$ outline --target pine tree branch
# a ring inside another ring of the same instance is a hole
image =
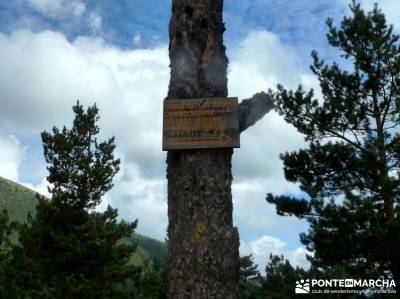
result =
[[[333,130],[325,130],[332,135],[326,137],[335,137],[341,139],[350,144],[361,151],[364,151],[364,148],[359,144],[358,143],[351,140],[344,135],[344,133],[342,134],[340,134]]]
[[[241,133],[251,126],[255,124],[258,120],[262,119],[264,115],[268,113],[274,106],[273,100],[271,95],[264,92],[256,93],[252,98],[243,100],[239,106],[239,129]]]

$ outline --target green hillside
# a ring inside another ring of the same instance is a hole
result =
[[[165,265],[167,254],[167,249],[165,244],[164,243],[154,239],[138,234],[134,234],[130,237],[126,239],[130,242],[138,245],[138,247],[142,248],[147,256],[145,257],[148,257],[153,260],[155,259],[163,266]]]
[[[33,217],[36,213],[36,203],[37,205],[36,193],[32,190],[14,182],[4,178],[0,177],[0,208],[2,211],[5,207],[10,215],[10,220],[15,221],[22,223],[26,221],[27,216],[30,211]]]
[[[36,213],[36,207],[37,201],[36,196],[36,192],[28,188],[7,179],[0,177],[0,210],[6,208],[12,221],[16,221],[21,223],[25,223],[29,211],[33,217]],[[155,259],[162,265],[165,265],[167,250],[165,244],[157,240],[137,234],[132,235],[124,240],[138,245],[137,250],[131,260],[136,264],[141,264],[146,260],[151,261]]]

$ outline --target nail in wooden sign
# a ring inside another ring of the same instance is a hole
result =
[[[163,150],[196,149],[219,148],[236,148],[240,147],[239,121],[238,112],[238,98],[203,98],[204,99],[168,100],[164,100],[163,125]]]

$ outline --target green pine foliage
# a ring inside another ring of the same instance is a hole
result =
[[[0,177],[0,209],[6,209],[8,213],[10,221],[14,221],[21,224],[26,223],[28,214],[35,218],[36,212],[36,206],[38,202],[35,191],[29,189],[13,181]],[[165,265],[167,254],[167,249],[166,244],[157,240],[135,233],[130,236],[122,239],[129,243],[138,245],[131,259],[135,264],[139,266],[143,264],[145,260],[155,260],[159,261],[162,267]],[[12,236],[12,241],[17,241],[17,235],[15,232]]]
[[[303,279],[310,279],[314,278],[323,279],[325,278],[324,274],[312,268],[305,270],[302,268],[292,266],[290,262],[283,256],[270,254],[270,257],[265,269],[266,276],[262,276],[258,270],[258,266],[254,262],[252,255],[244,256],[240,258],[240,273],[239,296],[240,299],[290,299],[296,297],[295,291],[296,281]],[[320,295],[312,294],[308,294],[307,297],[318,299],[323,298],[328,298],[332,299],[341,298],[340,296],[325,294]],[[346,297],[352,299],[357,297]]]
[[[258,270],[258,265],[255,264],[252,254],[244,256],[240,257],[239,286],[239,295],[241,299],[245,299],[258,298],[254,296],[258,293],[258,291],[261,285],[262,279],[260,272]]]
[[[15,263],[21,272],[19,284],[28,298],[83,298],[123,298],[123,293],[119,286],[137,277],[139,269],[128,262],[136,247],[119,241],[119,240],[132,234],[137,223],[117,222],[117,210],[109,206],[103,213],[95,210],[101,201],[103,195],[112,188],[112,179],[119,169],[120,160],[114,158],[114,137],[101,143],[96,139],[99,129],[96,124],[99,118],[96,106],[89,107],[86,112],[78,102],[73,108],[75,118],[71,130],[65,127],[61,130],[54,128],[51,133],[43,132],[42,137],[45,158],[48,165],[51,200],[39,196],[36,217],[30,217],[27,224],[23,225],[19,231],[19,243],[14,254]]]
[[[254,262],[252,254],[249,255],[240,257],[240,279],[244,281],[248,281],[255,278],[256,277],[260,276],[260,272],[258,271],[258,267]]]
[[[343,269],[339,267],[327,273],[327,271],[312,267],[306,270],[298,266],[294,267],[284,256],[271,254],[266,269],[266,277],[263,279],[261,288],[256,293],[257,296],[251,297],[256,299],[260,298],[267,299],[287,299],[296,298],[299,296],[306,296],[307,298],[318,299],[328,298],[331,299],[335,299],[344,298],[351,299],[372,298],[367,296],[355,294],[336,294],[314,293],[310,293],[306,295],[296,295],[295,290],[296,282],[309,279],[328,279],[341,277],[342,271]],[[380,298],[382,297],[376,296],[373,298]]]
[[[295,297],[295,288],[297,280],[305,279],[309,278],[304,270],[300,268],[296,268],[291,265],[289,261],[282,256],[274,255],[270,254],[270,259],[266,267],[266,277],[263,283],[262,288],[262,292],[268,296],[267,298],[276,299],[280,298],[287,299]]]
[[[6,209],[0,211],[0,298],[17,298],[21,295],[19,287],[17,286],[15,278],[18,274],[15,270],[12,260],[12,249],[13,251],[12,237],[16,230],[17,226],[17,222],[10,222],[10,218]]]
[[[158,263],[156,259],[153,263],[148,263],[150,262],[145,263],[142,267],[142,271],[137,282],[136,287],[136,295],[138,299],[162,299],[166,298],[166,294],[165,273],[163,269],[160,267],[159,261]]]
[[[352,15],[343,19],[338,29],[329,18],[327,22],[329,29],[327,36],[329,44],[338,50],[347,63],[342,67],[337,63],[329,64],[319,58],[317,52],[312,52],[313,62],[311,69],[319,81],[323,98],[315,100],[313,91],[306,92],[300,87],[293,92],[279,85],[276,97],[276,110],[303,135],[310,146],[299,151],[282,154],[285,176],[288,181],[298,183],[307,196],[303,199],[268,194],[267,201],[275,205],[279,215],[293,215],[307,220],[310,224],[309,232],[301,234],[301,240],[315,255],[311,264],[327,271],[340,267],[348,276],[374,278],[393,276],[400,287],[400,223],[399,219],[400,181],[400,50],[399,35],[394,32],[393,26],[387,24],[384,14],[376,7],[367,13],[354,1],[351,6]]]

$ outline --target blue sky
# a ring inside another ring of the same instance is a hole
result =
[[[0,2],[0,171],[0,175],[17,181],[46,194],[46,166],[43,159],[39,133],[54,126],[68,125],[72,119],[71,107],[77,99],[86,105],[97,103],[101,114],[100,126],[103,138],[116,135],[117,153],[123,162],[122,168],[115,180],[115,187],[104,199],[103,208],[107,203],[119,208],[121,218],[129,220],[139,218],[138,232],[160,239],[164,239],[167,222],[165,155],[161,150],[161,119],[162,99],[166,96],[169,78],[168,41],[168,27],[171,0],[16,0]],[[347,11],[347,0],[226,0],[224,15],[227,29],[225,40],[230,61],[228,77],[230,95],[242,99],[262,90],[275,87],[278,82],[294,89],[299,83],[318,91],[318,85],[308,68],[311,50],[317,49],[323,58],[332,61],[337,53],[326,46],[326,17],[332,17],[338,22]],[[279,154],[306,146],[302,137],[275,113],[271,113],[241,136],[242,148],[235,150],[233,162],[234,183],[232,187],[234,206],[234,221],[241,234],[241,253],[253,253],[262,270],[270,253],[283,253],[295,264],[306,265],[305,250],[299,242],[299,233],[307,229],[307,224],[296,219],[276,216],[273,206],[268,205],[265,200],[266,193],[299,194],[298,187],[285,181]],[[399,0],[384,0],[379,2],[391,22],[398,23]],[[363,5],[370,8],[373,1],[363,0]]]
[[[68,39],[73,39],[80,35],[91,35],[95,34],[107,41],[122,48],[129,49],[133,47],[150,47],[158,43],[168,43],[168,23],[170,15],[171,0],[153,0],[87,1],[71,1],[85,4],[85,11],[81,13],[81,18],[73,18],[64,8],[64,16],[43,13],[43,7],[51,7],[49,0],[17,0],[0,2],[0,24],[2,32],[9,33],[18,28],[24,28],[28,26],[34,31],[51,30],[63,32]],[[224,38],[228,46],[232,46],[246,36],[251,30],[258,29],[267,30],[278,34],[283,42],[296,46],[296,50],[307,54],[314,48],[324,47],[325,27],[324,23],[327,17],[339,15],[344,12],[346,6],[338,5],[337,1],[323,0],[318,1],[308,0],[295,1],[289,0],[227,0],[225,4],[224,19],[228,28]],[[102,18],[102,28],[97,32],[85,21],[92,14],[96,14]],[[133,40],[136,35],[141,35],[141,44],[134,44]],[[53,1],[63,3],[59,0]]]

